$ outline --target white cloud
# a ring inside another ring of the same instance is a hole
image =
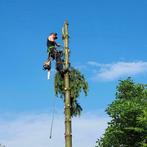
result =
[[[104,64],[93,61],[88,61],[88,65],[96,67],[100,67],[103,68],[104,67],[108,67],[112,65],[110,64]]]
[[[51,116],[46,114],[34,114],[30,115],[30,114],[26,115],[22,114],[22,117],[18,116],[14,119],[8,120],[0,120],[0,143],[4,144],[8,147],[60,147],[64,147],[64,121],[63,116],[59,115],[56,115],[53,127],[53,135],[52,139],[49,139],[50,130]],[[90,113],[79,118],[74,118],[73,121],[73,146],[88,147],[96,146],[95,145],[96,139],[102,135],[109,119],[104,117],[92,116],[91,117]]]
[[[100,67],[101,65],[101,64],[94,61],[88,61],[88,64],[94,66]]]
[[[147,71],[147,62],[140,61],[136,62],[120,62],[109,64],[102,64],[95,62],[92,61],[88,62],[88,64],[97,68],[97,72],[95,72],[94,79],[97,80],[101,80],[99,79],[106,80],[113,80],[126,76],[132,76],[142,73],[146,73]]]

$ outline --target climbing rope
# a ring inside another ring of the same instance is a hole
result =
[[[53,98],[52,105],[52,117],[51,122],[50,133],[50,137],[49,137],[51,140],[52,136],[53,126],[54,120],[55,108],[55,100]]]

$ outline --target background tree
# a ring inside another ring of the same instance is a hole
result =
[[[128,78],[127,80],[120,81],[119,85],[117,86],[116,99],[110,104],[106,110],[107,114],[112,118],[110,122],[108,123],[108,127],[105,131],[102,138],[98,139],[96,147],[143,147],[147,147],[147,90],[143,84],[136,84],[130,79],[132,78]]]
[[[71,115],[74,116],[79,116],[81,114],[82,108],[80,104],[78,103],[78,99],[80,95],[81,92],[83,91],[85,95],[86,96],[87,96],[88,90],[88,83],[85,78],[83,74],[78,70],[72,67],[71,67],[69,72],[70,84],[70,90],[71,106]],[[64,86],[64,82],[63,78],[59,72],[57,72],[55,76],[55,80],[54,82],[55,88],[54,86],[56,96],[58,96],[63,99],[64,97],[64,91],[65,93]]]

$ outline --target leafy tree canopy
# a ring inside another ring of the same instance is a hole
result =
[[[135,84],[131,78],[126,79],[128,80],[122,80],[117,87],[116,98],[108,107],[106,110],[107,114],[112,118],[110,122],[108,123],[108,127],[103,135],[104,136],[99,139],[98,139],[96,147],[147,147],[147,90],[143,84]]]

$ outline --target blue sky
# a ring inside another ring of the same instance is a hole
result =
[[[2,114],[17,113],[47,113],[51,111],[52,103],[54,97],[55,99],[53,86],[54,70],[54,62],[52,67],[51,80],[46,79],[47,73],[42,70],[42,64],[47,57],[46,50],[46,39],[50,32],[57,32],[59,35],[58,43],[62,44],[61,35],[61,29],[65,20],[68,19],[69,24],[71,59],[72,65],[80,69],[87,79],[89,83],[89,94],[86,98],[81,94],[80,102],[84,109],[84,113],[95,113],[95,115],[104,115],[104,109],[115,99],[115,89],[119,79],[124,79],[130,75],[136,82],[143,83],[147,83],[147,56],[146,52],[147,48],[147,0],[125,0],[121,1],[115,0],[102,0],[76,0],[72,1],[66,0],[59,1],[41,0],[0,0],[0,75],[0,113]],[[63,111],[63,104],[60,99],[56,99],[56,109],[62,113]]]

